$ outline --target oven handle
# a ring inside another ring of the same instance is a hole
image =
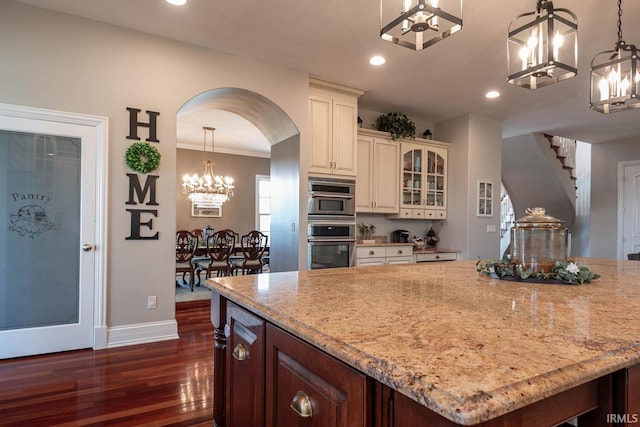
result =
[[[310,196],[311,198],[324,197],[328,198],[345,199],[353,199],[353,195],[351,194],[344,194],[332,193],[314,192],[310,192]]]

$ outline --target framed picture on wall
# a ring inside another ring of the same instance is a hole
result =
[[[191,217],[222,217],[222,207],[204,207],[198,206],[195,202],[191,202]]]
[[[478,195],[477,212],[477,216],[492,217],[493,215],[493,211],[492,207],[493,203],[493,183],[486,181],[478,181]]]

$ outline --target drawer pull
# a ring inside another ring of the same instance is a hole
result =
[[[307,395],[303,391],[298,391],[293,398],[290,406],[300,417],[305,418],[311,418],[313,413],[311,401]]]
[[[376,253],[372,250],[370,250],[369,253],[369,255],[373,255]]]
[[[244,345],[240,343],[234,349],[232,353],[232,356],[236,359],[240,361],[248,360],[250,355],[248,350]]]
[[[402,254],[404,252],[402,250],[398,250],[397,252],[398,254]]]
[[[439,254],[438,256],[437,254],[435,257],[436,260],[439,260],[440,258]]]

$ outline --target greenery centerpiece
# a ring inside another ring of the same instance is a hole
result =
[[[377,130],[390,133],[393,140],[400,138],[415,138],[415,125],[413,121],[408,118],[405,114],[396,112],[392,112],[385,114],[378,117],[374,125]]]
[[[573,285],[588,283],[592,280],[598,279],[600,275],[593,273],[586,267],[569,260],[565,262],[556,261],[550,272],[536,272],[531,269],[526,269],[520,264],[512,263],[510,259],[506,256],[502,259],[492,259],[485,261],[479,260],[476,264],[476,270],[485,275],[494,276],[501,279],[507,280],[541,282],[560,282]]]

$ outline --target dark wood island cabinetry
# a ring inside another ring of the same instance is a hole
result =
[[[580,287],[516,285],[468,273],[472,262],[456,262],[434,265],[340,269],[322,274],[310,271],[215,279],[206,282],[212,290],[212,322],[215,327],[214,426],[364,426],[387,427],[479,425],[484,426],[554,426],[576,417],[579,426],[634,425],[640,412],[640,339],[637,335],[640,322],[636,317],[640,304],[632,300],[624,313],[617,313],[603,305],[615,291],[616,297],[640,296],[636,290],[640,269],[622,262],[596,260],[588,266],[593,272],[615,271],[615,278]]]

